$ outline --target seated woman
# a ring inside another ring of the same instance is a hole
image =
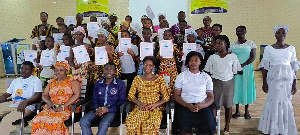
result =
[[[55,65],[55,79],[49,80],[47,87],[46,87],[42,96],[43,101],[48,104],[44,106],[44,110],[37,115],[32,121],[32,135],[42,135],[46,134],[65,135],[69,135],[68,128],[64,125],[64,121],[68,120],[71,116],[72,110],[72,104],[76,102],[80,96],[81,84],[77,79],[67,77],[68,72],[70,69],[70,65],[65,62],[57,62]]]
[[[188,52],[185,65],[190,69],[183,72],[177,76],[175,83],[174,100],[178,103],[176,107],[175,117],[175,121],[176,125],[179,129],[179,135],[188,134],[192,135],[192,128],[196,128],[198,133],[196,134],[214,134],[216,127],[216,123],[212,109],[209,105],[212,105],[214,101],[213,89],[213,85],[211,77],[206,73],[202,71],[204,67],[203,63],[201,63],[203,60],[202,55],[198,52],[193,51],[189,53]]]
[[[163,116],[161,111],[164,109],[162,105],[170,99],[170,94],[167,90],[166,82],[162,76],[158,76],[151,74],[156,64],[156,59],[152,56],[146,56],[143,60],[143,67],[145,74],[141,76],[136,76],[134,79],[129,92],[128,99],[136,105],[133,110],[127,118],[126,121],[127,134],[131,135],[144,134],[154,135],[158,135],[161,122]],[[160,99],[161,94],[163,97]],[[137,98],[136,96],[137,93]]]

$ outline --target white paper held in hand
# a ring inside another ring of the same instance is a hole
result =
[[[74,53],[74,55],[78,64],[82,64],[86,62],[90,61],[90,58],[85,46],[86,45],[81,45],[73,48],[72,49]]]
[[[152,21],[155,17],[155,16],[153,11],[150,6],[149,4],[145,10],[147,14],[147,15]]]
[[[68,16],[64,17],[66,18],[66,25],[69,26],[71,24],[76,25],[75,20],[76,22],[76,20],[75,16]]]
[[[95,47],[95,64],[98,65],[105,65],[108,61],[107,50],[106,52],[105,46],[101,47]]]
[[[172,40],[161,40],[163,41],[159,41],[160,51],[160,56],[164,58],[173,58],[173,44]]]
[[[129,55],[128,52],[127,52],[130,47],[131,49],[131,38],[120,38],[119,45],[119,52],[125,53],[123,54],[125,55]]]
[[[183,51],[184,55],[182,56],[182,60],[186,60],[186,57],[188,53],[192,51],[196,51],[196,43],[183,43]]]
[[[24,51],[25,61],[29,61],[33,63],[34,65],[35,66],[36,66],[36,62],[34,62],[34,59],[37,59],[37,51],[33,50],[26,50]]]
[[[94,38],[97,38],[97,35],[100,29],[100,28],[97,22],[89,22],[91,23],[87,23],[88,33],[88,35]]]
[[[40,65],[45,66],[49,66],[53,65],[54,58],[55,54],[53,50],[43,50],[41,54],[41,56]]]
[[[57,57],[57,61],[66,61],[67,63],[66,58],[69,57],[70,53],[70,46],[61,45],[60,48],[60,53],[58,53]]]
[[[63,40],[62,40],[64,33],[53,33],[54,43],[54,45],[63,44]]]
[[[153,43],[141,42],[140,45],[140,60],[142,60],[147,56],[153,56],[154,44]]]

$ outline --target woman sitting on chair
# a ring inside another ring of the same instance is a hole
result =
[[[188,53],[186,57],[186,66],[190,69],[183,72],[177,76],[175,83],[174,99],[178,103],[176,107],[175,118],[175,123],[179,130],[180,135],[192,135],[192,128],[197,128],[197,134],[208,134],[210,135],[215,133],[216,127],[216,123],[212,108],[210,106],[214,101],[213,89],[213,85],[211,77],[206,73],[202,71],[205,66],[201,63],[203,59],[200,53],[193,51]]]
[[[143,60],[143,69],[145,72],[145,74],[141,76],[136,76],[134,79],[128,95],[128,99],[136,105],[133,110],[127,118],[126,121],[127,135],[136,135],[145,134],[154,135],[158,135],[160,126],[162,119],[163,115],[162,114],[162,110],[164,109],[162,105],[170,99],[170,94],[167,89],[167,86],[165,80],[162,76],[158,76],[151,74],[156,64],[156,59],[152,56],[146,56]],[[160,99],[161,94],[164,96]]]
[[[68,72],[70,69],[70,65],[65,62],[57,62],[55,66],[55,79],[49,80],[47,87],[46,87],[42,96],[43,101],[48,104],[44,106],[44,110],[37,115],[32,121],[33,122],[32,127],[32,135],[42,135],[46,134],[65,135],[69,135],[68,128],[63,123],[71,117],[72,109],[72,104],[76,102],[80,96],[81,84],[77,79],[67,77]]]

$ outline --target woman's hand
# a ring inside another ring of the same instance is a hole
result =
[[[74,68],[77,69],[81,68],[82,64],[77,64],[79,65],[75,65]]]
[[[124,53],[120,52],[118,52],[118,57],[120,57],[124,55]]]
[[[59,112],[63,111],[63,109],[62,105],[60,105],[54,109],[55,112]]]
[[[135,55],[131,48],[130,47],[127,51],[128,54],[132,56],[134,56]]]
[[[194,105],[190,103],[186,103],[186,105],[184,107],[188,108],[191,112],[197,112],[198,110],[197,109]]]
[[[297,90],[297,86],[295,82],[294,81],[291,92],[292,95],[296,94]]]
[[[147,105],[145,109],[147,110],[151,110],[151,111],[158,107],[159,105],[157,103],[153,103],[155,104],[152,104],[148,106]]]
[[[48,110],[55,109],[55,105],[51,102],[47,104],[47,108]]]
[[[146,111],[146,104],[145,104],[141,102],[138,104],[140,110],[145,111]]]
[[[262,88],[265,93],[268,93],[268,84],[267,83],[263,83],[263,84]]]
[[[203,103],[196,103],[198,104],[194,105],[196,107],[197,111],[197,112],[202,109],[206,107],[205,106]]]

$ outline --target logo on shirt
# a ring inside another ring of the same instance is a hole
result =
[[[23,90],[25,91],[27,89],[28,85],[29,84],[23,84],[22,89]]]
[[[111,94],[114,95],[118,92],[117,91],[115,88],[112,88],[110,91]]]

